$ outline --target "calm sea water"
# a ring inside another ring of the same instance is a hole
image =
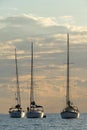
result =
[[[26,117],[24,118],[18,119],[10,118],[9,115],[4,115],[0,114],[0,130],[87,130],[87,114],[81,114],[79,119],[61,119],[60,114],[47,114],[47,117],[42,119],[27,119]]]

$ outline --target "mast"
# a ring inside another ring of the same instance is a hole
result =
[[[69,92],[69,34],[67,34],[67,91],[66,95],[67,93],[66,98],[66,102],[68,105],[69,97],[70,99]]]
[[[34,96],[33,92],[34,94],[33,83],[33,41],[31,44],[31,83],[30,96],[30,107],[31,109],[31,105],[34,100]]]
[[[15,49],[15,58],[16,70],[16,77],[17,89],[17,104],[21,105],[20,93],[19,84],[18,71],[17,61],[16,48]]]

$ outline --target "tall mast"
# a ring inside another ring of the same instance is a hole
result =
[[[33,83],[33,41],[31,44],[31,83],[30,96],[30,107],[31,109],[31,104],[34,100],[34,96],[33,92],[34,94]]]
[[[67,34],[67,91],[66,95],[67,93],[66,98],[66,102],[68,105],[69,97],[70,99],[69,94],[69,34]]]
[[[17,104],[21,105],[20,92],[19,85],[18,72],[17,60],[16,49],[15,50],[15,58],[16,70],[16,76],[17,88]]]

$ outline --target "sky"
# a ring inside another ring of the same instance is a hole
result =
[[[39,105],[43,105],[46,113],[60,113],[65,106],[66,98],[66,75],[67,43],[67,33],[69,33],[70,51],[70,98],[74,105],[78,106],[79,112],[87,112],[87,105],[85,101],[87,100],[87,52],[87,9],[86,4],[87,6],[87,1],[85,0],[53,0],[14,0],[16,1],[8,0],[0,0],[0,105],[0,113],[8,113],[9,108],[15,104],[16,83],[15,56],[15,47],[17,50],[18,68],[21,97],[22,108],[25,110],[29,104],[30,77],[31,65],[31,42],[35,43],[34,44],[34,94],[35,100]]]

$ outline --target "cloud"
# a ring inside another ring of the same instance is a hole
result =
[[[66,15],[68,16],[60,16],[59,19],[60,20],[63,22],[71,24],[74,24],[75,22],[74,17],[72,16]]]
[[[87,61],[86,59],[87,47],[86,43],[87,39],[87,28],[78,26],[75,25],[74,18],[71,16],[64,16],[59,18],[62,22],[62,23],[57,19],[53,17],[41,17],[30,14],[20,14],[22,15],[17,15],[6,17],[0,18],[0,25],[3,25],[0,29],[0,82],[1,80],[0,85],[2,92],[3,93],[7,92],[12,98],[15,91],[16,82],[15,65],[14,49],[17,48],[18,69],[20,86],[23,102],[26,106],[24,99],[29,96],[30,81],[31,67],[31,43],[33,40],[34,44],[34,84],[36,89],[35,94],[37,98],[39,94],[41,99],[40,101],[39,99],[40,103],[47,104],[48,104],[50,100],[53,102],[48,105],[49,109],[53,104],[54,106],[54,100],[56,103],[56,99],[58,99],[58,104],[60,100],[61,102],[65,100],[66,84],[66,67],[67,57],[66,59],[67,53],[67,32],[71,33],[70,34],[70,63],[74,62],[74,65],[70,65],[70,77],[71,81],[70,82],[70,86],[77,91],[72,91],[72,96],[74,93],[77,98],[81,96],[80,94],[81,94],[82,87],[86,88],[87,80],[86,82],[87,72],[87,65],[86,67]],[[76,83],[74,86],[74,82]],[[65,23],[64,21],[65,18]],[[1,88],[3,87],[4,89]]]
[[[60,23],[60,25],[57,21],[56,18],[46,17],[41,17],[35,16],[31,14],[24,14],[20,15],[16,15],[14,16],[5,17],[2,19],[1,17],[0,24],[4,27],[0,29],[1,40],[5,40],[5,39],[7,40],[12,39],[12,40],[16,38],[17,39],[22,39],[26,38],[25,39],[29,37],[29,39],[35,39],[35,38],[39,40],[39,38],[43,38],[46,39],[46,37],[50,38],[51,41],[53,37],[53,36],[59,34],[64,34],[68,32],[78,34],[83,33],[81,32],[85,33],[86,36],[87,32],[86,34],[87,30],[87,28],[85,27],[76,26],[72,24],[67,23],[67,24],[63,22],[63,24]],[[72,18],[72,16],[63,16],[63,18]],[[9,34],[14,34],[12,35]]]

